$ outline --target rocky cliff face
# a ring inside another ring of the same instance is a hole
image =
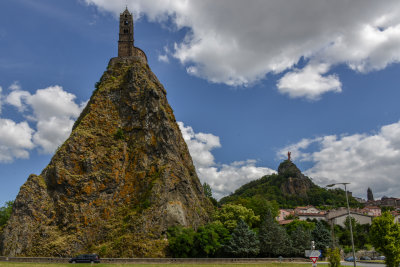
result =
[[[174,225],[191,226],[195,228],[208,220],[211,204],[204,195],[203,190],[195,171],[190,155],[166,98],[166,93],[163,87],[145,62],[135,59],[113,58],[85,109],[77,121],[69,138],[56,152],[48,166],[38,175],[31,175],[20,191],[15,201],[13,213],[0,239],[0,254],[12,256],[66,256],[77,253],[97,252],[102,256],[125,257],[155,257],[164,256],[167,242],[165,232],[168,227]]]
[[[307,197],[307,193],[312,186],[312,181],[307,177],[301,173],[301,172],[294,163],[288,160],[284,160],[279,166],[278,169],[278,174],[283,176],[287,179],[281,184],[281,189],[284,194],[291,195],[296,195],[302,197]]]

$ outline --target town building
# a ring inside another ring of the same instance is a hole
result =
[[[278,216],[276,218],[277,221],[280,222],[286,220],[286,218],[290,215],[294,215],[294,210],[290,209],[280,209],[279,212]]]

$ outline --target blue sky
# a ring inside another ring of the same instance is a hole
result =
[[[200,179],[209,183],[218,198],[231,192],[244,183],[274,171],[290,149],[296,165],[321,186],[334,182],[352,182],[349,188],[355,195],[366,198],[366,188],[371,187],[376,197],[389,196],[400,197],[400,102],[400,3],[396,1],[331,1],[311,0],[299,1],[183,0],[127,0],[128,5],[135,17],[135,44],[146,52],[150,66],[166,89],[169,102],[173,109],[196,166]],[[125,7],[126,1],[90,0],[3,0],[0,4],[0,183],[0,205],[15,198],[20,187],[31,173],[39,174],[48,163],[55,149],[68,137],[73,122],[80,113],[111,58],[117,56],[118,15]]]

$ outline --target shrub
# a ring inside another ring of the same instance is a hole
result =
[[[115,139],[119,140],[123,140],[125,138],[123,130],[121,128],[117,128],[119,129],[115,132],[114,137]]]
[[[95,87],[98,91],[100,84],[100,82],[96,82],[95,85]]]
[[[340,252],[339,248],[333,248],[335,249],[328,248],[327,250],[327,254],[329,265],[331,267],[337,267],[341,266],[340,262],[341,258],[340,256]]]

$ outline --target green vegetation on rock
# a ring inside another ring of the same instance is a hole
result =
[[[180,225],[196,229],[208,222],[213,209],[211,202],[205,195],[196,173],[188,149],[177,124],[172,110],[168,103],[165,90],[147,64],[134,58],[113,58],[101,78],[87,105],[75,123],[69,138],[59,147],[48,165],[40,175],[31,175],[21,189],[16,199],[12,215],[0,236],[0,254],[15,256],[69,256],[81,253],[98,253],[104,257],[162,257],[166,255],[167,247],[166,233],[169,226]]]
[[[7,201],[3,207],[0,207],[0,234],[3,228],[7,223],[11,215],[12,211],[13,201]]]
[[[305,205],[312,205],[323,208],[330,207],[338,207],[346,205],[346,196],[344,190],[338,189],[332,189],[328,190],[320,187],[313,183],[311,179],[301,173],[301,172],[293,162],[286,160],[279,165],[277,174],[268,175],[256,180],[250,182],[242,186],[229,196],[225,197],[220,200],[220,204],[231,203],[244,203],[249,199],[256,197],[270,201],[272,206],[274,202],[281,208],[292,208]],[[349,199],[351,207],[361,206],[352,196]]]

